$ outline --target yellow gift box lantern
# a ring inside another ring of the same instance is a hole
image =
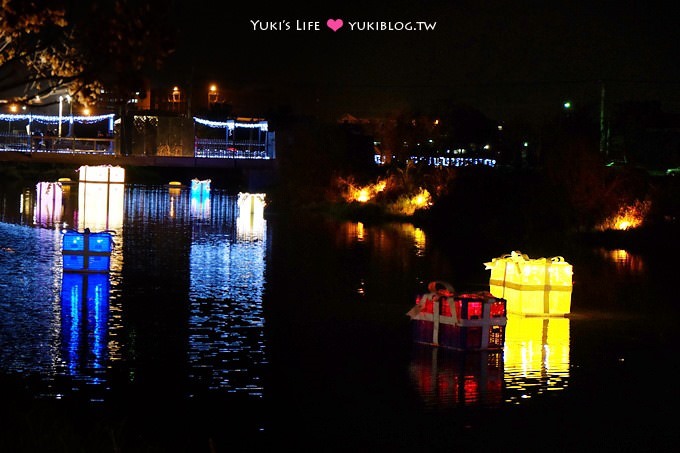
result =
[[[573,282],[573,270],[572,265],[565,261],[562,256],[532,259],[517,250],[484,263],[487,270],[491,271],[489,283],[491,295],[506,299],[508,313],[539,316],[563,316],[570,313],[571,298]]]

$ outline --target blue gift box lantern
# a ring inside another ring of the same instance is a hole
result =
[[[108,272],[110,269],[110,257],[113,246],[113,242],[112,233],[108,231],[92,233],[86,228],[83,232],[73,231],[64,232],[62,245],[63,267],[63,271],[82,272]]]
[[[211,189],[210,187],[211,181],[210,179],[201,180],[194,178],[191,182],[191,196],[199,200],[203,200],[209,198]]]

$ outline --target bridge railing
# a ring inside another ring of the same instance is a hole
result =
[[[114,138],[90,138],[50,136],[19,134],[0,133],[0,151],[11,151],[29,153],[36,153],[40,152],[51,153],[86,154],[105,154],[112,155],[116,153]],[[194,157],[207,158],[254,159],[274,159],[273,151],[269,149],[266,143],[255,141],[230,141],[215,139],[208,139],[196,138],[194,145]]]
[[[210,158],[226,158],[257,159],[271,159],[274,157],[268,148],[266,143],[255,141],[230,141],[217,139],[195,138],[194,149],[195,157]]]
[[[90,154],[115,154],[114,138],[90,138],[50,136],[0,133],[0,150],[5,151],[28,152],[39,152],[62,153],[81,154],[85,153]]]

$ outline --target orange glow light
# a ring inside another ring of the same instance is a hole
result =
[[[637,201],[631,205],[627,205],[621,206],[617,214],[603,222],[599,227],[600,230],[625,230],[637,228],[641,226],[650,208],[650,202],[646,201]]]
[[[350,183],[347,188],[346,192],[343,196],[346,201],[351,202],[357,202],[364,203],[369,201],[375,197],[376,195],[384,190],[386,186],[386,181],[379,181],[376,183],[361,187],[357,187]]]

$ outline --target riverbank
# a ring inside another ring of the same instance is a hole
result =
[[[609,230],[562,228],[558,226],[551,228],[546,226],[541,212],[536,212],[536,219],[526,215],[519,218],[508,214],[503,218],[495,216],[491,213],[477,212],[467,217],[461,212],[440,209],[428,210],[421,210],[410,216],[391,213],[383,206],[376,203],[326,203],[310,205],[304,210],[313,215],[317,215],[340,221],[362,222],[366,226],[390,223],[410,223],[423,229],[436,238],[436,242],[450,251],[458,253],[463,252],[469,245],[474,243],[476,248],[482,247],[492,253],[498,250],[513,250],[519,245],[530,247],[534,244],[558,243],[568,240],[612,250],[623,249],[636,253],[647,254],[666,254],[680,251],[680,222],[673,219],[647,223],[640,227],[623,230]]]

